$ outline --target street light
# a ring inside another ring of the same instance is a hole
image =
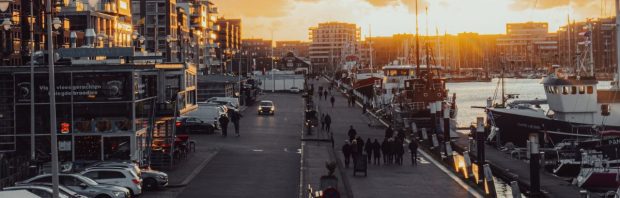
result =
[[[11,29],[12,23],[9,18],[5,18],[2,23],[2,26],[5,31],[7,31]]]
[[[134,30],[132,34],[132,39],[134,40],[138,39],[138,38],[140,35],[137,30]]]
[[[10,4],[11,2],[12,4],[13,0],[0,0],[0,11],[3,12],[7,11]]]
[[[54,28],[55,30],[56,28],[56,30],[60,28],[62,24],[62,21],[57,17],[55,17],[52,22],[52,24]]]

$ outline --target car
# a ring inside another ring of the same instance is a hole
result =
[[[228,110],[226,106],[217,104],[215,103],[199,103],[198,108],[198,109],[187,114],[186,115],[191,117],[195,117],[207,123],[213,123],[214,129],[219,129],[221,128],[218,120],[222,115],[226,115],[227,110]]]
[[[119,167],[92,167],[94,168],[89,168],[84,171],[80,172],[80,174],[98,182],[98,183],[114,185],[124,187],[130,190],[131,195],[134,196],[142,194],[142,180],[131,168]]]
[[[25,190],[11,190],[7,191],[0,191],[0,197],[9,197],[14,198],[12,197],[27,198],[38,198],[42,197]]]
[[[150,169],[142,169],[142,174],[143,184],[142,184],[144,189],[150,190],[159,189],[163,188],[167,186],[169,181],[168,180],[169,178],[167,174],[163,172]]]
[[[176,127],[176,133],[179,134],[199,133],[203,133],[210,134],[214,133],[215,127],[213,123],[204,122],[204,121],[198,118],[189,116],[185,116],[181,117],[178,117],[175,125]]]
[[[78,193],[89,197],[102,198],[126,198],[130,197],[130,193],[129,189],[122,187],[113,185],[105,184],[101,184],[89,178],[79,174],[59,174],[59,180],[60,184]],[[20,182],[15,183],[19,185],[25,184],[40,183],[52,183],[52,178],[51,174],[42,174]]]
[[[139,166],[135,163],[127,161],[100,161],[91,164],[86,168],[101,167],[115,167],[130,168],[136,175],[141,176],[141,170]]]
[[[290,89],[289,87],[289,92],[294,93],[299,93],[302,91],[297,87],[291,87]]]
[[[66,195],[71,198],[88,198],[87,196],[83,195],[80,194],[64,186],[60,185],[58,186],[61,193]],[[50,183],[32,183],[30,184],[23,184],[12,187],[8,187],[8,188],[15,189],[22,189],[36,187],[44,187],[49,188],[51,189],[53,185]],[[7,190],[7,188],[4,188],[4,190]]]
[[[273,102],[271,101],[265,100],[263,100],[259,102],[258,111],[258,115],[265,114],[275,115],[275,106]]]
[[[239,109],[239,100],[238,98],[230,97],[214,97],[207,99],[207,102],[216,102],[220,104],[223,104],[230,108],[237,109]]]
[[[43,198],[52,197],[53,197],[53,190],[51,187],[41,186],[37,186],[31,185],[33,186],[21,186],[7,187],[3,188],[3,191],[13,191],[24,190]],[[60,190],[59,194],[59,198],[73,198],[73,197],[65,193]]]

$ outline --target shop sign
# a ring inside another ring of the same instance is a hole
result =
[[[61,151],[69,151],[73,150],[71,148],[71,141],[59,141],[58,144],[58,150]]]

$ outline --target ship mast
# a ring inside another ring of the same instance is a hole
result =
[[[616,16],[616,25],[615,29],[616,33],[616,49],[620,49],[620,42],[617,41],[620,41],[620,0],[615,0]],[[617,62],[616,67],[616,75],[614,84],[612,88],[616,90],[620,90],[620,50],[616,50],[616,58]]]
[[[416,12],[415,10],[416,16],[415,15],[416,23],[415,21],[416,26],[416,33],[415,37],[416,41],[416,76],[419,75],[420,71],[420,65],[419,48],[419,34],[418,17],[418,0],[415,0],[415,6]]]

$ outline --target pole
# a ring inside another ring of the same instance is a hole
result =
[[[418,76],[420,71],[420,66],[419,49],[419,37],[418,12],[418,0],[415,0],[416,18],[415,16],[416,22],[416,38],[415,36],[416,42],[416,76]]]
[[[49,91],[50,113],[50,122],[51,144],[51,155],[52,160],[51,164],[52,170],[52,180],[53,198],[59,198],[59,186],[58,153],[57,139],[56,112],[56,104],[55,97],[56,93],[55,89],[55,83],[54,56],[53,43],[51,5],[51,0],[46,0],[46,24],[47,38],[48,64],[49,70],[48,74],[49,78]]]
[[[540,194],[540,164],[539,141],[538,134],[536,133],[532,133],[529,135],[530,145],[530,186],[530,197],[538,197]]]
[[[484,119],[483,117],[479,117],[477,118],[477,122],[476,135],[475,133],[477,143],[476,141],[477,150],[476,148],[477,153],[478,171],[479,179],[478,183],[482,183],[483,179],[484,171],[483,167],[485,162],[485,153],[484,148],[485,134]]]
[[[174,109],[173,115],[172,126],[172,141],[170,145],[171,145],[170,156],[171,160],[170,161],[170,168],[172,168],[172,164],[174,163],[174,154],[175,150],[176,134],[176,126],[177,116],[178,106],[179,94],[180,93],[176,92],[174,100],[172,103],[174,105],[173,109]]]
[[[271,70],[273,84],[272,91],[273,92],[275,92],[275,84],[274,67],[275,67],[274,62],[274,55],[273,38],[273,31],[271,31],[271,60],[272,72]]]
[[[34,0],[30,1],[30,14],[29,18],[30,32],[30,85],[30,121],[31,143],[30,147],[31,151],[31,159],[32,161],[36,160],[35,143],[36,145],[35,134],[35,116],[34,93],[34,38],[34,21],[33,6]]]
[[[239,59],[238,57],[238,91],[239,95],[238,96],[241,100],[241,79],[242,81],[241,76],[241,60],[242,60],[241,58],[243,54],[244,53],[239,52],[238,55]]]
[[[615,0],[616,16],[616,41],[620,41],[620,0]],[[620,61],[617,61],[616,66],[616,81],[614,86],[612,87],[616,90],[620,90]],[[616,60],[620,60],[620,51],[616,50]],[[620,49],[620,43],[616,42],[616,49],[619,49]]]

